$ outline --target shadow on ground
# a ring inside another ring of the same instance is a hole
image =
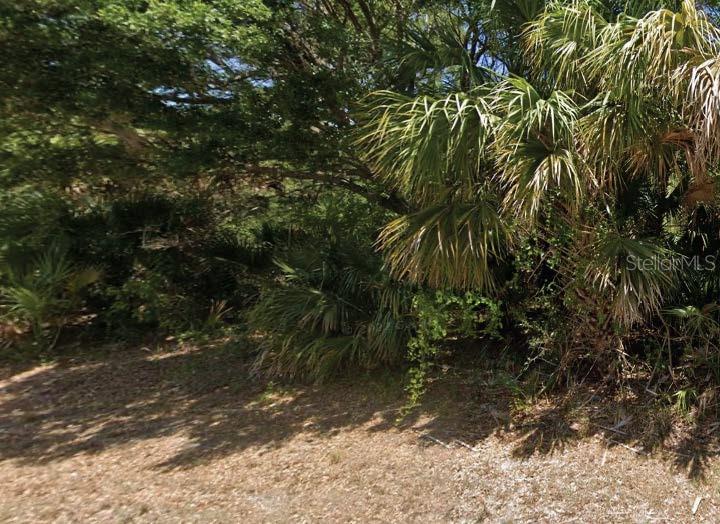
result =
[[[658,408],[656,398],[640,396],[622,398],[585,389],[527,404],[507,390],[495,385],[481,372],[471,374],[449,371],[431,390],[421,407],[397,422],[405,398],[398,376],[390,373],[372,378],[360,377],[320,387],[282,387],[249,379],[245,354],[228,346],[158,352],[119,349],[97,358],[65,359],[50,365],[22,369],[0,382],[0,461],[13,459],[30,464],[40,464],[84,454],[98,453],[116,446],[180,434],[191,442],[164,462],[148,466],[163,469],[185,468],[218,459],[244,449],[274,447],[299,434],[321,439],[347,429],[366,427],[368,431],[412,431],[426,444],[473,447],[495,433],[514,441],[514,454],[519,460],[537,453],[550,454],[579,439],[602,438],[609,446],[622,445],[642,454],[662,450],[692,477],[702,476],[711,458],[719,453],[713,432],[718,426],[705,419],[678,432],[671,413],[665,408]]]

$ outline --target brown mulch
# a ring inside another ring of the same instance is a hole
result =
[[[166,350],[118,350],[96,357],[66,358],[52,364],[6,368],[0,374],[0,522],[480,522],[719,522],[720,510],[715,452],[692,428],[681,433],[641,418],[629,404],[599,411],[591,401],[569,406],[560,401],[545,401],[522,407],[475,381],[451,380],[433,388],[422,408],[397,421],[404,397],[396,376],[363,377],[320,387],[285,387],[248,380],[245,355],[224,348]]]

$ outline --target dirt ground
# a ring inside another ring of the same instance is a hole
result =
[[[599,408],[593,396],[571,406],[554,399],[523,408],[478,378],[451,380],[434,387],[422,408],[397,422],[404,395],[396,377],[362,378],[322,387],[283,387],[248,380],[244,357],[226,349],[164,351],[116,350],[91,358],[67,358],[51,364],[7,367],[0,372],[0,522],[665,522],[719,522],[720,516],[716,452],[709,441],[707,427],[690,428],[679,433],[659,421],[644,419],[633,413],[633,401]]]

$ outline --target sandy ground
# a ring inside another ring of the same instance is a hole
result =
[[[640,442],[622,437],[626,430],[599,431],[585,418],[571,418],[551,403],[518,420],[510,415],[507,404],[466,383],[430,397],[424,408],[398,424],[397,416],[404,397],[395,379],[362,379],[330,386],[285,388],[248,381],[242,358],[221,350],[167,352],[119,351],[97,359],[71,360],[34,367],[6,369],[0,377],[0,522],[596,522],[719,522],[720,508],[715,453],[682,448],[646,450]]]

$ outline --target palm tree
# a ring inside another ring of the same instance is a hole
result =
[[[462,90],[424,90],[421,82],[414,96],[384,91],[373,94],[366,102],[358,144],[377,176],[404,195],[415,211],[388,224],[378,239],[388,267],[395,276],[431,286],[492,291],[498,288],[498,269],[521,255],[520,247],[538,236],[556,261],[558,300],[601,318],[606,329],[626,329],[653,318],[672,303],[702,300],[683,280],[683,260],[717,251],[718,231],[705,226],[719,219],[715,190],[716,169],[720,160],[720,32],[703,8],[693,1],[671,2],[549,1],[542,11],[534,1],[524,7],[539,15],[523,25],[521,33],[527,74],[520,76],[498,69],[495,76],[474,75]],[[700,223],[698,213],[714,218]],[[689,237],[706,239],[701,243],[688,241]],[[707,273],[709,285],[719,280]]]

